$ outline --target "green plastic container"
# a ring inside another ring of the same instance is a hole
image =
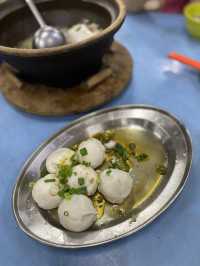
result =
[[[186,21],[186,26],[189,33],[194,37],[199,39],[200,41],[200,3],[193,3],[186,5],[186,7],[184,9],[184,13]]]

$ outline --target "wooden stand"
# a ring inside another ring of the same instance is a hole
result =
[[[39,115],[52,116],[56,116],[82,112],[90,110],[103,104],[109,101],[120,94],[126,87],[132,75],[132,65],[133,67],[132,59],[128,51],[120,44],[115,42],[112,47],[109,53],[105,55],[102,69],[97,74],[75,87],[71,88],[58,88],[48,87],[41,84],[31,84],[18,79],[8,65],[3,64],[0,69],[0,88],[5,98],[13,105],[27,112]]]

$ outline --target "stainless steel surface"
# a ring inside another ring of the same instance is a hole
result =
[[[32,0],[25,0],[26,4],[28,5],[34,16],[41,28],[34,34],[33,41],[33,48],[38,48],[36,49],[44,48],[48,48],[60,46],[66,44],[66,40],[64,34],[59,30],[53,27],[48,26],[45,22],[35,4]]]
[[[158,216],[175,200],[183,188],[187,179],[191,165],[192,157],[192,148],[191,141],[186,129],[178,120],[168,113],[162,110],[153,107],[132,105],[130,106],[124,106],[103,110],[86,116],[74,122],[58,133],[37,149],[23,167],[13,192],[13,209],[16,220],[21,229],[27,234],[33,238],[45,244],[57,247],[68,248],[79,248],[103,244],[129,235],[134,233],[153,221]],[[116,128],[130,128],[134,130],[139,130],[150,135],[160,143],[164,149],[167,157],[168,165],[167,175],[162,180],[162,181],[152,194],[146,197],[144,202],[133,211],[133,215],[101,227],[95,227],[86,232],[80,233],[71,233],[66,231],[52,222],[43,212],[37,208],[32,199],[29,187],[29,182],[39,178],[46,158],[51,152],[59,147],[66,146],[70,146],[98,132]]]
[[[41,28],[46,26],[46,24],[43,19],[35,4],[32,0],[25,0],[26,3],[29,7],[33,14],[35,18],[39,24]]]
[[[33,48],[40,49],[45,48],[49,48],[61,46],[66,44],[66,39],[63,33],[57,29],[49,26],[45,26],[40,29],[34,34],[33,43]]]

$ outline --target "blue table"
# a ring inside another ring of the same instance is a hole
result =
[[[179,15],[148,14],[129,16],[117,38],[128,47],[135,60],[134,78],[129,87],[123,95],[105,107],[131,103],[141,103],[159,106],[170,111],[184,121],[191,133],[193,139],[194,155],[194,161],[189,181],[184,191],[172,207],[152,224],[136,234],[127,238],[105,246],[82,250],[61,250],[44,246],[27,237],[23,232],[19,230],[12,215],[11,202],[11,194],[16,178],[23,163],[36,147],[47,138],[78,116],[71,116],[60,118],[44,118],[26,114],[16,110],[12,107],[0,95],[0,222],[0,266],[68,266],[86,265],[91,266],[113,266],[130,265],[167,266],[200,266],[200,167],[200,125],[199,121],[200,113],[200,79],[198,73],[166,59],[166,55],[173,50],[180,52],[197,59],[200,57],[200,44],[188,36],[185,31],[183,18]]]

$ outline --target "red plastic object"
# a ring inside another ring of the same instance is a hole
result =
[[[199,71],[200,71],[200,61],[195,60],[185,56],[177,53],[176,52],[172,52],[167,56],[171,59],[175,60],[184,64],[190,66],[195,69]]]
[[[164,3],[164,8],[163,6],[162,11],[167,12],[182,12],[183,8],[189,1],[190,0],[165,0]]]

